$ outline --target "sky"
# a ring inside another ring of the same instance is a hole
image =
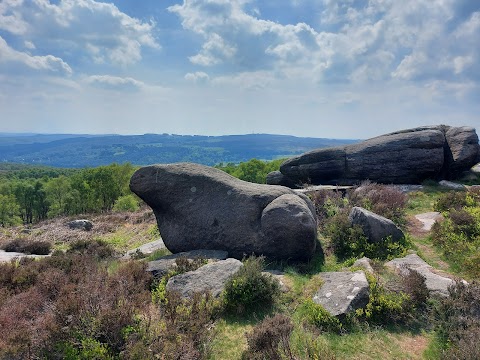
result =
[[[419,126],[439,124],[480,127],[480,0],[138,0],[116,0],[112,2],[87,0],[0,0],[0,132],[120,134],[164,133],[213,135],[259,133],[335,138],[366,138],[397,130]]]

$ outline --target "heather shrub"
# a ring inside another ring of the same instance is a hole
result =
[[[51,250],[51,243],[44,241],[36,241],[18,238],[9,242],[3,246],[3,250],[7,252],[19,252],[28,254],[45,255],[49,254]]]
[[[271,275],[262,273],[264,266],[264,257],[250,257],[244,261],[244,266],[234,275],[230,279],[226,284],[223,296],[225,310],[239,313],[248,312],[257,309],[265,308],[270,306],[274,303],[276,298],[280,293],[279,284]]]
[[[408,198],[402,191],[392,186],[373,183],[367,181],[362,183],[359,187],[349,191],[349,200],[352,205],[362,207],[384,217],[385,217],[393,221],[398,225],[405,225],[406,221],[405,216],[406,207]]]
[[[327,190],[321,190],[312,192],[309,196],[314,205],[319,223],[321,224],[328,218],[333,216],[339,212],[348,205],[348,200],[341,195],[343,194],[339,191]]]
[[[408,269],[405,273],[401,278],[402,291],[406,293],[409,297],[409,303],[411,307],[418,309],[426,306],[428,300],[430,295],[429,291],[425,283],[425,277],[417,271],[413,269]]]
[[[259,359],[257,360],[267,359],[271,360],[294,359],[290,345],[290,337],[294,327],[289,317],[282,314],[277,314],[271,317],[267,317],[253,328],[251,332],[246,335],[248,347],[241,358],[251,360]]]
[[[94,257],[99,260],[113,257],[115,255],[115,251],[113,247],[109,244],[102,240],[96,239],[92,241],[86,240],[78,240],[72,243],[67,251],[68,254],[82,254]]]
[[[466,193],[462,191],[458,192],[454,191],[451,191],[441,195],[435,203],[434,206],[435,211],[444,212],[454,209],[458,210],[462,208],[467,205]]]
[[[438,304],[435,310],[436,330],[438,336],[445,349],[443,356],[446,359],[476,359],[480,358],[480,348],[478,345],[478,337],[480,334],[480,285],[477,281],[467,285],[461,282],[457,282],[449,288],[449,297],[443,298]]]

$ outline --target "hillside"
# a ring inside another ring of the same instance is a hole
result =
[[[0,134],[0,161],[30,164],[40,164],[61,167],[80,167],[106,165],[113,162],[120,163],[128,162],[139,165],[155,163],[194,162],[207,165],[213,165],[223,162],[237,163],[254,158],[269,160],[296,155],[317,148],[344,145],[357,141],[319,138],[306,138],[282,135],[258,134],[218,136],[202,136],[158,134],[130,135],[126,136],[116,135],[70,135]]]

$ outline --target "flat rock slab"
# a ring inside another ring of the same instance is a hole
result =
[[[421,230],[426,231],[430,231],[432,227],[437,220],[439,220],[443,219],[443,216],[438,212],[426,212],[428,213],[424,213],[415,215],[415,218],[423,224]]]
[[[415,270],[423,276],[424,276],[426,286],[432,295],[443,297],[449,296],[448,287],[453,284],[453,280],[445,276],[441,276],[433,271],[435,270],[416,254],[410,254],[402,258],[393,259],[384,265],[401,274],[408,274],[410,268],[411,269]]]
[[[208,291],[215,297],[219,297],[223,291],[226,283],[243,265],[243,263],[237,259],[229,258],[230,259],[223,260],[205,265],[194,271],[174,276],[169,279],[166,287],[168,291],[176,291],[184,298],[191,298],[195,293]]]
[[[374,272],[374,270],[372,266],[371,265],[371,259],[367,258],[369,257],[364,257],[360,259],[358,259],[356,260],[352,266],[352,267],[357,268],[362,268],[367,272],[371,274],[375,273]]]
[[[3,250],[0,250],[0,263],[5,262],[9,262],[13,260],[18,260],[22,258],[43,258],[51,256],[49,255],[40,255],[28,254],[16,252],[7,252]]]
[[[439,182],[439,185],[445,188],[453,190],[465,190],[467,189],[465,185],[449,181],[445,180],[443,180]]]
[[[179,253],[165,256],[159,259],[148,263],[146,271],[151,272],[157,276],[162,276],[166,275],[169,271],[176,267],[176,259],[183,257],[192,260],[197,258],[201,258],[211,261],[225,260],[228,256],[228,252],[219,250],[191,250],[193,251]]]
[[[126,259],[130,259],[135,253],[140,252],[145,255],[147,256],[152,254],[156,251],[159,250],[166,249],[166,247],[162,239],[160,239],[155,241],[147,243],[138,247],[134,249],[129,250],[124,256],[123,258]]]
[[[369,302],[369,284],[363,271],[357,271],[355,272],[331,272],[321,273],[320,275],[324,282],[322,286],[313,297],[314,302],[323,306],[331,315],[336,316],[344,315],[364,306]]]

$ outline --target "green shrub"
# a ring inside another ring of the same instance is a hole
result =
[[[441,195],[435,203],[434,206],[435,211],[444,212],[448,211],[452,209],[456,209],[458,210],[467,205],[466,193],[463,191],[458,192],[454,191],[451,191]]]
[[[250,257],[244,261],[244,266],[234,275],[230,279],[226,284],[223,295],[225,310],[240,313],[247,311],[248,312],[254,309],[265,308],[271,306],[280,292],[279,285],[276,279],[270,275],[262,273],[264,266],[264,257]]]
[[[320,305],[315,303],[312,299],[306,299],[300,306],[298,310],[299,316],[311,325],[313,325],[322,331],[327,332],[339,333],[343,330],[343,326],[340,320],[336,317],[331,315],[324,307]]]
[[[256,325],[250,333],[246,334],[247,340],[248,348],[241,357],[246,360],[260,360],[267,359],[271,360],[294,359],[290,346],[290,337],[294,327],[289,317],[282,314],[277,314],[271,317],[266,317],[263,321]]]
[[[135,211],[139,209],[139,203],[137,199],[134,194],[130,194],[128,195],[120,196],[115,202],[113,206],[113,210],[114,212]]]
[[[410,296],[403,292],[398,292],[390,291],[380,284],[379,279],[372,275],[367,274],[367,278],[369,282],[369,301],[365,308],[355,310],[358,318],[372,324],[383,325],[388,325],[394,323],[403,323],[412,319],[414,308],[411,304],[410,300]]]

